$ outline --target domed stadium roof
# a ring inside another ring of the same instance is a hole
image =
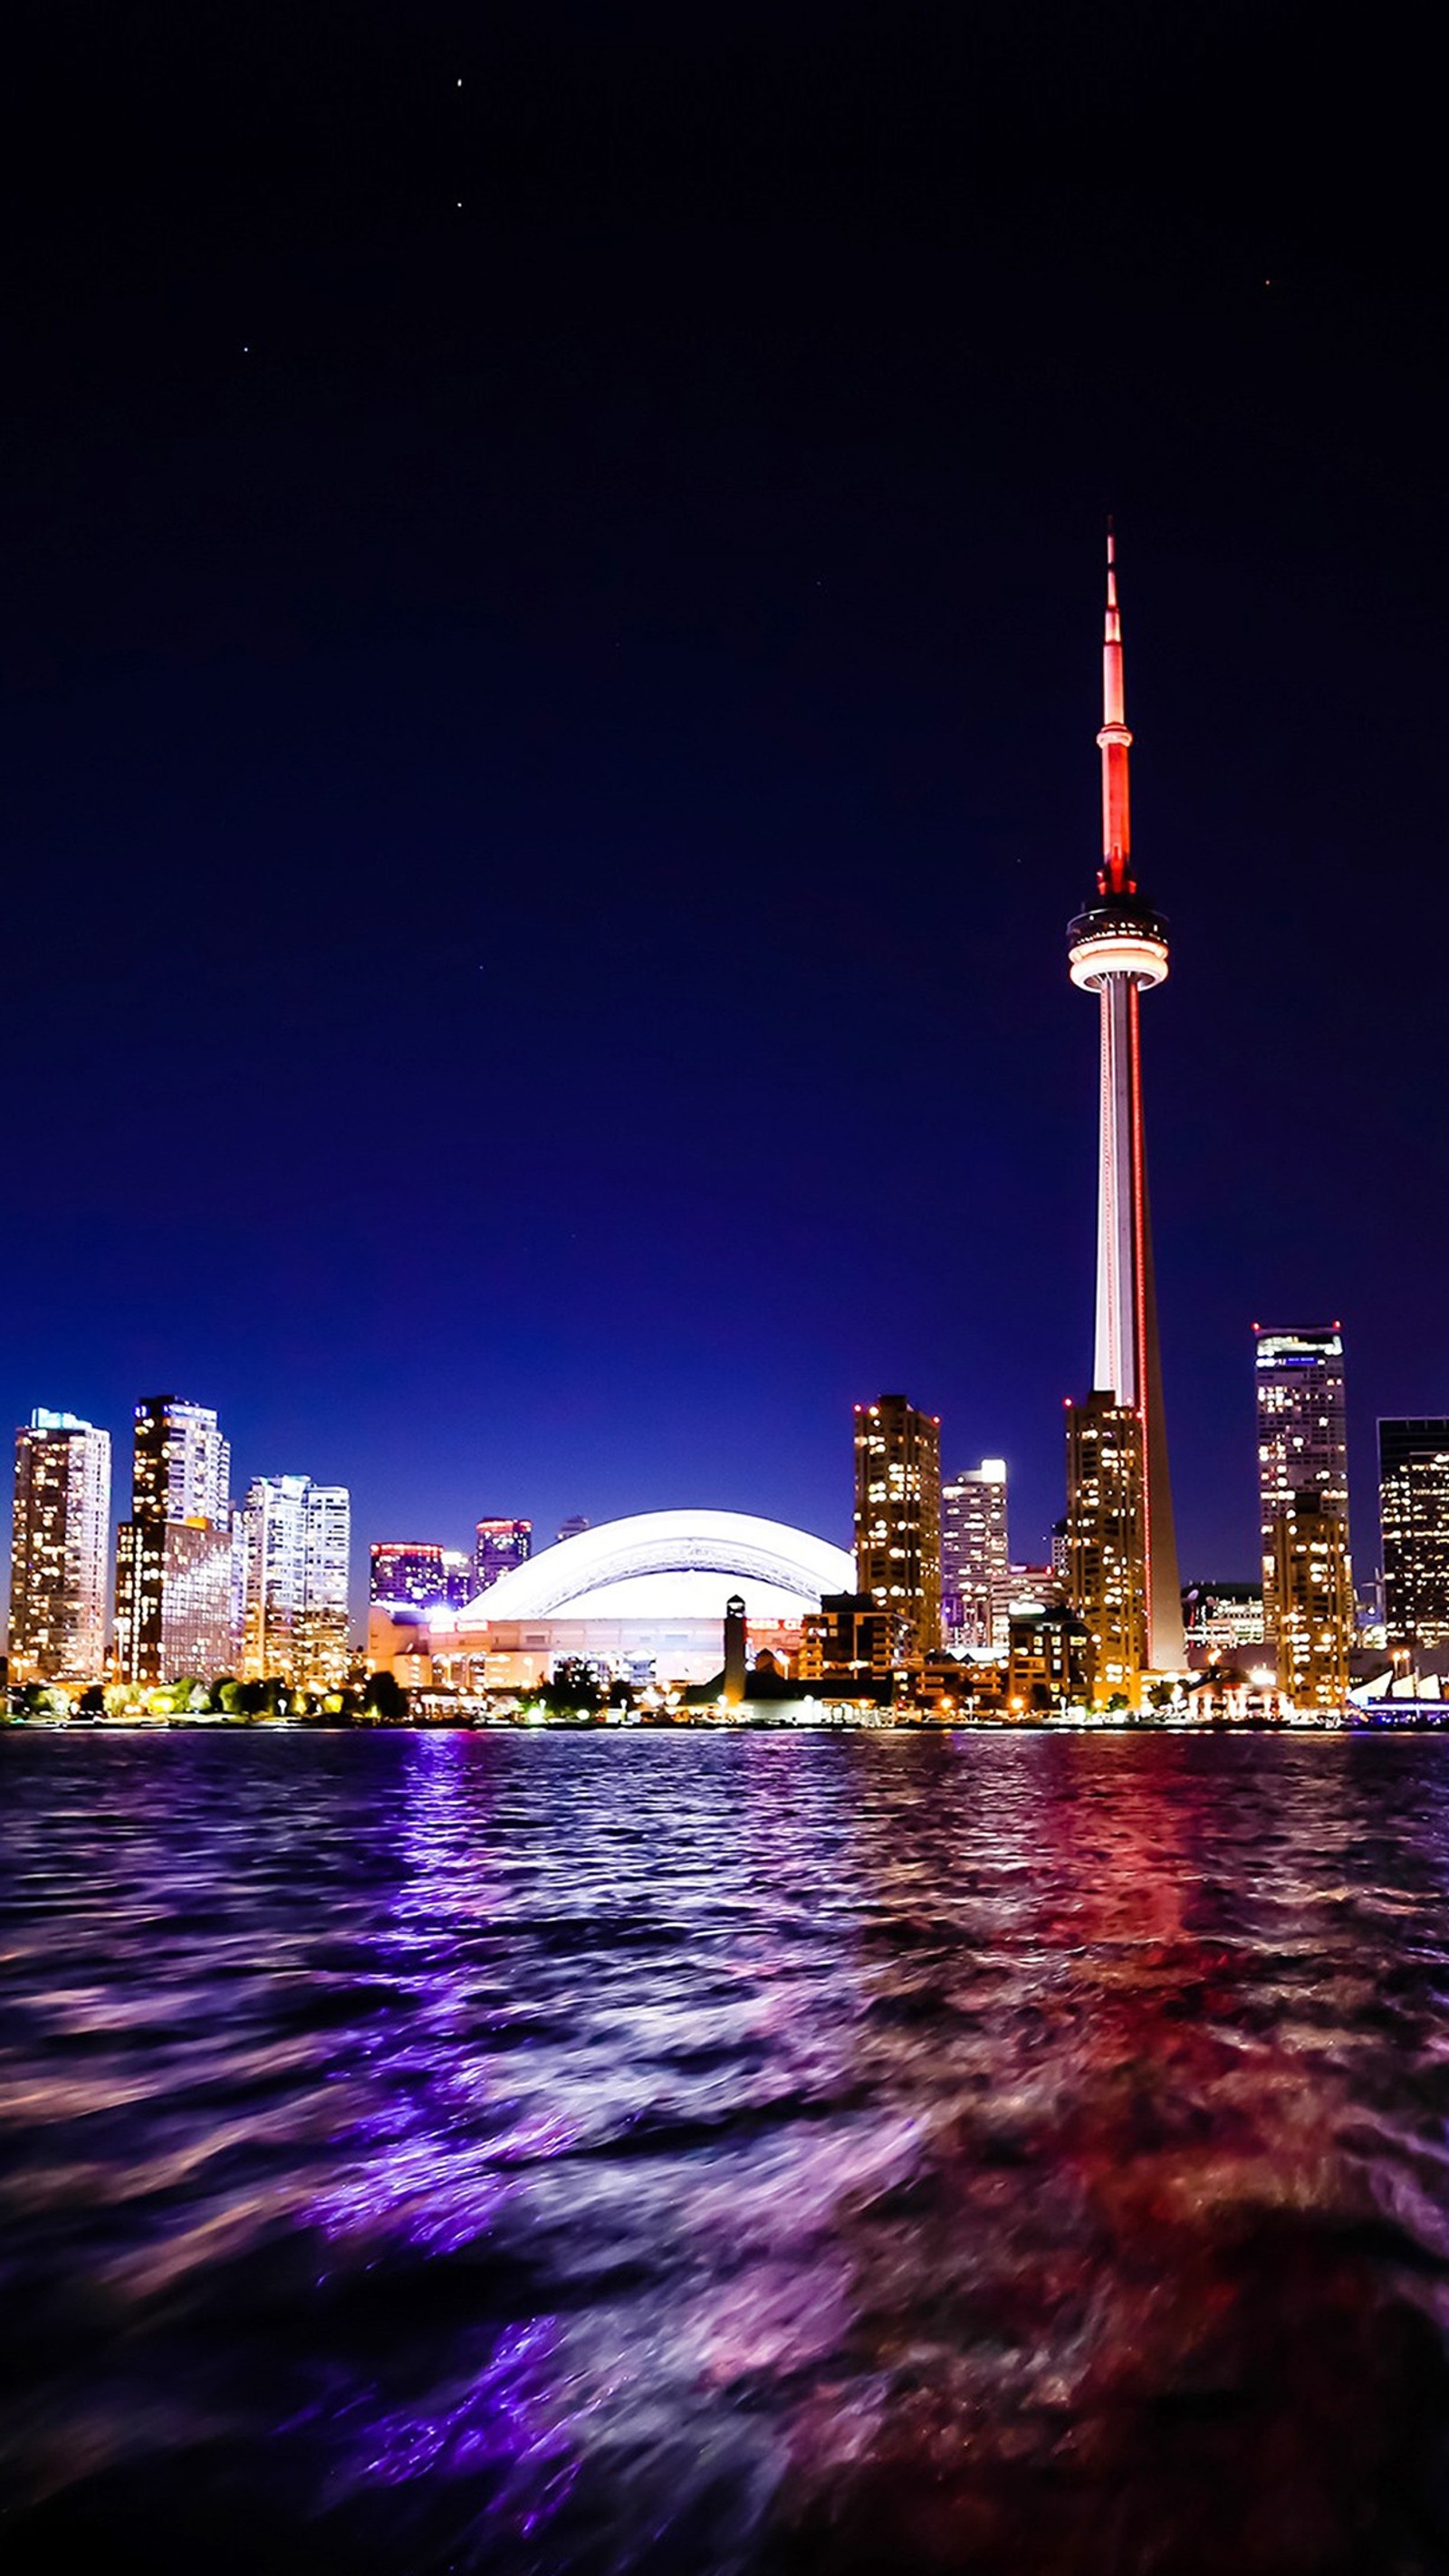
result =
[[[741,1513],[681,1509],[628,1516],[562,1541],[508,1571],[458,1615],[460,1629],[501,1622],[621,1617],[718,1616],[722,1608],[717,1585],[703,1586],[700,1576],[722,1578],[744,1594],[754,1616],[787,1620],[817,1606],[822,1593],[854,1589],[854,1564],[849,1552],[788,1525]]]

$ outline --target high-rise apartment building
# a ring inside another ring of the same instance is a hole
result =
[[[1394,1418],[1379,1421],[1380,1508],[1383,1555],[1384,1620],[1389,1645],[1429,1656],[1449,1647],[1449,1418]]]
[[[279,1678],[299,1688],[338,1689],[346,1680],[349,1658],[347,1601],[351,1498],[346,1488],[321,1486],[304,1476],[282,1475],[254,1479],[248,1491],[243,1518],[246,1575],[243,1674],[250,1679]]]
[[[1353,1633],[1353,1606],[1348,1534],[1348,1496],[1344,1356],[1339,1326],[1297,1330],[1268,1330],[1255,1326],[1255,1373],[1265,1642],[1279,1654],[1279,1687],[1291,1688],[1289,1667],[1302,1664],[1301,1621],[1291,1645],[1283,1639],[1285,1611],[1277,1590],[1280,1555],[1275,1534],[1280,1520],[1291,1517],[1298,1496],[1312,1496],[1341,1523],[1343,1559],[1350,1571],[1342,1660],[1344,1665]]]
[[[8,1670],[13,1681],[95,1681],[103,1674],[106,1642],[111,1480],[110,1433],[70,1414],[37,1409],[16,1436]]]
[[[1007,1641],[1006,1592],[1010,1565],[1007,1523],[1007,1471],[1004,1459],[988,1459],[941,1485],[941,1584],[946,1623],[958,1643],[1003,1648]]]
[[[855,1498],[854,1526],[857,1586],[895,1619],[899,1655],[908,1663],[936,1650],[941,1640],[941,1498],[939,1417],[928,1416],[911,1406],[903,1395],[884,1395],[873,1405],[854,1408]]]
[[[1144,1570],[1143,1441],[1141,1418],[1134,1406],[1116,1403],[1111,1390],[1096,1390],[1083,1403],[1067,1406],[1067,1572],[1069,1604],[1088,1632],[1093,1697],[1100,1703],[1119,1696],[1135,1707],[1149,1656],[1148,1597]]]
[[[146,1685],[226,1670],[234,1659],[229,1452],[214,1411],[169,1395],[139,1403],[134,1416],[131,1517],[118,1532],[116,1636],[118,1663],[124,1678]]]
[[[475,1585],[479,1592],[489,1589],[505,1572],[529,1559],[532,1551],[532,1522],[526,1519],[483,1519],[476,1524],[474,1558]]]
[[[1346,1521],[1320,1491],[1295,1491],[1272,1523],[1272,1588],[1275,1607],[1279,1689],[1299,1708],[1341,1709],[1349,1680],[1348,1656],[1354,1628],[1354,1599],[1348,1559]]]
[[[371,1603],[396,1602],[427,1606],[447,1598],[447,1578],[444,1563],[445,1552],[440,1543],[418,1542],[372,1542],[370,1549],[369,1598]]]

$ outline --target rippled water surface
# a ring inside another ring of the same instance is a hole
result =
[[[307,1735],[0,1737],[1,2556],[15,2572],[93,2558],[106,2569],[418,2571],[967,2570],[1006,2575],[1449,2569],[1449,1913],[1449,1740]]]

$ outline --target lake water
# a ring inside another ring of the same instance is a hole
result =
[[[0,2559],[17,2576],[72,2560],[166,2576],[659,2571],[972,2571],[972,2576],[1236,2576],[1449,2570],[1449,1740],[627,1735],[21,1735],[0,1735],[0,2331]]]

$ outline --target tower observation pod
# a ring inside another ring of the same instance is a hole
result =
[[[1094,1387],[1137,1411],[1143,1431],[1143,1576],[1150,1665],[1157,1671],[1177,1671],[1184,1661],[1182,1614],[1163,1407],[1144,1139],[1140,1033],[1140,996],[1167,980],[1169,954],[1166,921],[1141,897],[1131,863],[1129,783],[1130,732],[1125,720],[1123,657],[1113,538],[1109,530],[1103,665],[1104,713],[1097,739],[1102,758],[1103,852],[1093,903],[1069,925],[1069,973],[1074,986],[1098,996],[1100,1025],[1100,1110]]]

